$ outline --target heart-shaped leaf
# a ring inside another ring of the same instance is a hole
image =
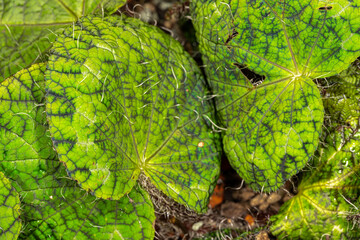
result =
[[[358,3],[346,0],[332,1],[295,0],[291,1],[261,0],[213,1],[198,0],[192,1],[193,19],[210,84],[216,97],[216,106],[224,128],[224,148],[231,164],[236,168],[240,176],[254,189],[268,191],[276,190],[289,178],[303,168],[316,149],[323,119],[323,108],[319,92],[311,79],[334,75],[344,69],[360,55],[359,34],[360,21]]]
[[[119,5],[124,2],[123,0],[109,3],[109,1],[97,0],[71,1],[73,0],[22,0],[18,1],[3,1],[0,7],[0,77],[6,78],[15,73],[19,70],[29,66],[34,62],[40,62],[47,58],[42,54],[51,47],[52,43],[55,39],[57,33],[61,32],[62,28],[76,21],[81,17],[95,11],[97,6],[103,2],[106,13],[110,13],[116,11]]]
[[[65,169],[61,164],[53,148],[51,140],[47,132],[45,109],[45,78],[44,73],[46,64],[40,64],[24,70],[7,79],[0,84],[0,136],[0,170],[13,181],[13,185],[21,195],[24,226],[20,237],[28,239],[113,239],[154,239],[153,223],[155,219],[153,206],[147,193],[136,184],[129,194],[116,201],[102,200],[90,195],[79,187],[72,181],[68,179]]]
[[[1,212],[0,221],[0,239],[17,239],[21,229],[20,212],[20,200],[19,195],[16,191],[12,186],[9,180],[4,175],[1,171],[0,174],[0,214]]]
[[[97,197],[119,199],[133,188],[140,173],[144,172],[159,189],[179,202],[197,211],[205,210],[219,172],[219,156],[215,142],[217,135],[211,131],[211,107],[207,101],[200,70],[178,42],[155,27],[131,18],[110,17],[103,19],[95,17],[87,17],[78,22],[73,28],[69,28],[59,37],[54,45],[48,66],[47,77],[47,113],[53,142],[61,160],[65,163],[70,176],[77,180],[83,188],[92,190]]]

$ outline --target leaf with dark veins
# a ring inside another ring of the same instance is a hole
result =
[[[212,107],[206,97],[206,92],[200,70],[178,42],[155,27],[144,23],[137,19],[113,17],[103,18],[85,17],[74,26],[67,29],[57,40],[53,47],[47,71],[47,112],[52,139],[61,161],[65,162],[69,175],[78,181],[84,189],[93,191],[96,196],[107,199],[120,199],[133,188],[141,172],[145,173],[156,187],[177,201],[199,212],[205,210],[219,173],[219,155],[216,141],[218,137],[211,129]]]
[[[346,0],[328,1],[299,0],[289,1],[263,0],[210,1],[193,0],[191,6],[194,23],[208,78],[214,94],[219,117],[223,128],[225,128],[223,141],[225,151],[231,163],[240,175],[254,190],[273,191],[279,188],[284,182],[303,168],[316,150],[324,116],[324,111],[319,91],[312,80],[316,78],[332,76],[347,68],[360,54],[360,35],[359,2]]]
[[[137,184],[130,192],[121,199],[116,201],[102,200],[90,195],[67,177],[67,173],[58,158],[48,133],[45,110],[45,63],[21,71],[0,83],[0,144],[0,168],[11,181],[14,187],[21,195],[22,207],[22,219],[24,223],[20,238],[27,239],[132,239],[154,239],[153,223],[155,220],[154,209],[148,194]],[[12,210],[15,214],[19,209],[15,206]],[[4,210],[0,212],[3,218]]]

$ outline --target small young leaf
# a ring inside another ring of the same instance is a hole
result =
[[[3,1],[0,7],[0,78],[6,78],[14,74],[19,70],[27,67],[36,62],[40,62],[45,59],[44,52],[50,48],[52,43],[55,39],[57,33],[64,27],[79,19],[80,17],[92,12],[102,0],[91,0],[79,1],[65,0],[61,1],[55,0],[22,0],[18,1]]]
[[[13,185],[22,196],[23,219],[25,223],[20,237],[28,239],[47,239],[51,238],[60,239],[109,239],[113,238],[128,239],[153,239],[154,235],[153,223],[155,219],[154,210],[148,194],[136,184],[130,193],[117,201],[102,200],[90,195],[79,187],[72,181],[68,179],[65,169],[61,164],[53,148],[51,140],[47,132],[45,109],[45,78],[44,73],[46,64],[39,64],[23,70],[7,79],[0,84],[0,135],[4,137],[0,138],[0,170],[13,180]]]
[[[324,89],[325,91],[324,105],[328,113],[331,117],[332,121],[330,124],[345,124],[354,121],[360,117],[360,65],[360,61],[357,60],[347,69],[343,71],[339,74],[335,76],[325,79],[328,86]]]
[[[352,87],[359,91],[360,85],[360,61],[358,58],[349,68],[345,70],[338,74],[337,78],[340,78],[342,82],[343,81],[347,83],[352,85]]]
[[[0,239],[17,239],[21,229],[20,212],[20,202],[19,195],[16,191],[12,186],[9,180],[4,175],[1,171],[0,174],[0,214],[1,212],[0,219]]]
[[[155,27],[132,18],[109,17],[104,19],[95,17],[85,17],[72,28],[68,28],[57,40],[53,47],[47,71],[47,114],[53,141],[60,158],[66,165],[69,174],[80,183],[84,189],[94,191],[96,197],[118,199],[131,190],[138,178],[140,172],[144,172],[159,189],[179,202],[197,211],[205,210],[219,172],[219,155],[214,141],[217,136],[210,129],[211,107],[207,101],[201,74],[194,61],[184,51],[179,43]]]
[[[325,236],[329,236],[332,239],[358,239],[360,236],[360,229],[348,221],[347,217],[360,213],[360,204],[359,200],[360,190],[360,132],[347,128],[343,128],[341,132],[334,131],[327,137],[326,146],[319,150],[320,156],[314,159],[314,164],[317,168],[304,173],[302,180],[298,188],[298,194],[283,205],[278,214],[272,217],[273,224],[271,228],[273,234],[282,239],[320,239]]]
[[[192,15],[209,81],[214,93],[219,116],[223,125],[228,130],[224,132],[224,148],[231,164],[235,167],[242,178],[254,189],[268,191],[276,190],[288,179],[302,169],[313,154],[317,146],[324,114],[320,94],[311,79],[329,76],[339,73],[360,55],[359,12],[358,4],[353,1],[342,0],[331,2],[308,0],[279,1],[275,0],[260,0],[248,1],[244,0],[230,1],[219,0],[215,1],[195,0],[192,3]]]

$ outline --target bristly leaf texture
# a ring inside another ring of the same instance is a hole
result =
[[[105,14],[109,14],[117,10],[120,5],[126,1],[122,0],[112,1],[104,0],[86,0],[82,1],[64,0],[18,0],[14,1],[2,1],[0,8],[0,77],[3,79],[15,74],[19,70],[29,66],[35,62],[41,62],[47,58],[43,53],[50,48],[57,34],[63,30],[62,28],[76,21],[81,17],[97,10],[100,13],[101,9],[95,9],[100,3],[103,8]]]
[[[0,214],[1,212],[0,221],[0,239],[17,239],[21,229],[20,212],[20,200],[19,195],[17,192],[12,186],[9,179],[6,178],[2,172],[0,172]]]
[[[54,44],[47,71],[47,103],[46,108],[52,139],[61,161],[65,163],[70,176],[78,181],[84,189],[93,191],[96,196],[107,199],[120,199],[133,188],[141,172],[147,175],[155,186],[175,200],[199,212],[206,210],[208,201],[219,173],[219,155],[216,143],[217,135],[211,131],[212,109],[207,99],[200,70],[178,42],[154,27],[133,18],[119,17],[98,18],[94,17],[85,17],[74,26],[67,29]]]
[[[266,0],[239,0],[235,1],[223,0],[211,1],[193,0],[191,9],[208,78],[216,99],[216,105],[221,123],[225,129],[223,141],[225,151],[232,165],[240,175],[253,189],[267,191],[277,190],[288,179],[302,169],[312,156],[318,144],[324,112],[319,91],[312,80],[316,78],[332,76],[347,68],[360,54],[359,16],[360,10],[358,1],[339,0],[335,1],[299,0],[288,1]]]
[[[102,200],[90,195],[79,187],[74,181],[68,179],[65,169],[58,159],[47,131],[48,127],[46,123],[45,106],[45,64],[39,64],[23,70],[0,83],[0,136],[0,168],[11,181],[14,187],[21,195],[22,203],[22,218],[24,227],[21,232],[20,238],[25,239],[154,239],[153,223],[155,219],[153,206],[147,193],[137,185],[123,198],[117,201]],[[6,212],[0,206],[1,220]],[[13,211],[18,211],[19,207],[14,206]],[[2,228],[7,229],[5,225],[0,221]],[[6,205],[11,206],[11,200]],[[3,192],[7,188],[1,188]]]

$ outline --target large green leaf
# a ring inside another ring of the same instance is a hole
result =
[[[98,5],[103,0],[85,0],[81,1],[63,0],[4,0],[0,6],[0,77],[5,78],[15,73],[19,70],[29,66],[34,62],[39,62],[46,58],[43,54],[51,45],[55,38],[57,33],[61,32],[63,27],[72,23],[82,16],[86,15],[94,11]],[[105,5],[107,12],[111,11],[111,7],[118,7],[114,5],[109,5],[106,0]]]
[[[12,186],[9,180],[4,175],[1,171],[0,173],[0,214],[1,212],[0,219],[0,239],[16,239],[20,232],[21,227],[20,214],[20,202],[19,195],[16,191]]]
[[[196,0],[192,2],[192,16],[199,41],[207,75],[214,93],[219,116],[224,128],[224,148],[229,159],[240,175],[252,188],[267,191],[276,190],[286,180],[303,168],[316,149],[323,119],[323,108],[319,92],[311,79],[333,75],[344,69],[360,55],[359,34],[360,21],[359,17],[359,2],[343,0],[334,1],[300,0],[287,1],[267,0],[219,0],[215,1]]]
[[[219,156],[214,140],[217,135],[210,130],[211,108],[207,101],[200,70],[179,43],[153,26],[148,25],[136,19],[112,17],[106,18],[89,17],[83,19],[72,28],[68,28],[57,40],[54,44],[47,71],[47,113],[53,142],[61,160],[65,163],[69,174],[80,183],[83,188],[92,190],[97,197],[118,199],[131,190],[141,172],[144,172],[159,189],[179,202],[198,211],[206,210],[209,197],[219,173]]]
[[[7,79],[0,84],[0,151],[0,170],[13,181],[13,185],[21,195],[22,203],[22,217],[25,223],[20,238],[33,239],[76,239],[153,239],[154,235],[153,223],[155,219],[153,207],[148,194],[137,185],[132,190],[128,195],[117,201],[102,200],[90,195],[79,187],[73,181],[68,179],[65,169],[58,159],[47,130],[45,110],[45,80],[44,73],[46,64],[40,64],[24,70]]]
[[[319,158],[315,158],[313,166],[317,166],[316,169],[310,170],[304,173],[303,178],[298,188],[298,194],[283,205],[278,214],[272,217],[273,224],[271,228],[273,234],[281,238],[292,239],[319,239],[325,236],[331,237],[331,239],[358,239],[360,236],[360,231],[359,227],[348,221],[347,217],[356,214],[360,214],[360,176],[360,134],[358,126],[355,130],[348,128],[344,128],[339,132],[335,129],[327,138],[326,145],[319,150]]]

